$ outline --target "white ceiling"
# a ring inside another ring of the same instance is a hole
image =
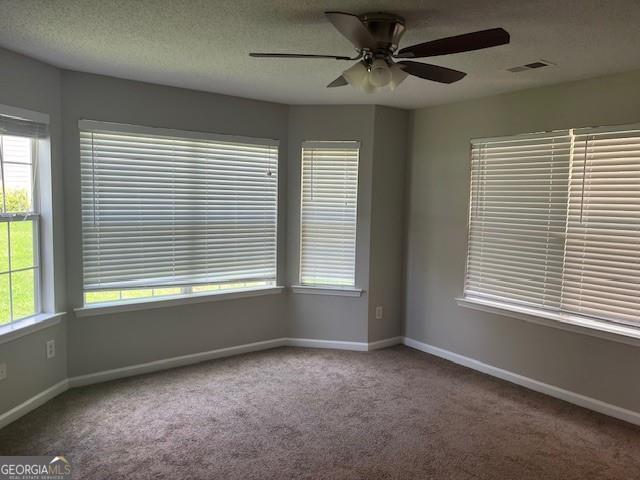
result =
[[[301,0],[0,0],[0,45],[64,68],[162,84],[292,104],[340,104],[373,103],[409,108],[438,104],[514,90],[640,68],[640,0],[368,0],[319,1]],[[511,33],[512,44],[491,49],[422,60],[468,72],[468,76],[456,84],[442,85],[410,77],[395,92],[385,91],[370,95],[359,92],[349,86],[331,89],[324,88],[351,63],[332,60],[252,59],[247,54],[251,51],[289,52],[352,55],[352,48],[323,17],[324,10],[341,10],[359,14],[371,11],[384,11],[404,15],[408,28],[400,47],[433,39],[487,28],[502,27]],[[540,59],[551,61],[558,66],[514,74],[504,69]]]

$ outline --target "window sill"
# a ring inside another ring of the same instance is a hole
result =
[[[528,307],[510,305],[485,299],[470,297],[460,297],[455,299],[459,306],[519,319],[538,324],[589,335],[632,345],[640,346],[640,327],[627,326],[596,319],[563,313],[548,312]]]
[[[361,297],[363,290],[351,287],[347,287],[343,288],[339,287],[317,286],[298,285],[290,287],[293,293],[303,294],[326,295],[338,296],[355,297]]]
[[[123,302],[102,303],[93,305],[86,306],[74,309],[76,317],[86,317],[109,314],[169,307],[183,305],[250,297],[274,294],[280,294],[284,289],[284,287],[264,287],[252,289],[236,290],[228,291],[217,293],[204,293],[175,296],[164,298],[158,298],[134,300]]]
[[[0,344],[12,341],[18,338],[48,327],[59,324],[66,312],[62,312],[58,313],[43,313],[5,325],[0,326]]]

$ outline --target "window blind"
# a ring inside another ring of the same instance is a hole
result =
[[[471,155],[471,189],[469,233],[465,296],[495,300],[507,305],[517,304],[630,325],[640,325],[640,125],[574,129],[542,134],[473,141]]]
[[[304,285],[320,285],[355,286],[355,259],[358,181],[359,142],[304,142],[302,148],[301,236],[300,282]]]
[[[575,129],[569,200],[563,291],[563,308],[568,311],[625,323],[640,325],[640,126],[628,127]]]
[[[276,270],[278,164],[278,141],[228,137],[86,121],[80,121],[80,132],[84,287],[86,291],[266,280],[275,282]]]
[[[470,220],[465,295],[473,295],[522,304],[558,309],[560,304],[570,158],[571,140],[569,130],[547,134],[525,135],[472,142],[471,163]]]
[[[48,136],[48,125],[43,123],[36,122],[12,116],[4,115],[0,115],[0,135],[5,135],[35,138],[44,138]]]

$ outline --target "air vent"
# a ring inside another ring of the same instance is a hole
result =
[[[537,69],[541,68],[555,65],[554,63],[544,60],[540,60],[523,65],[512,67],[507,69],[508,72],[516,73],[528,70]]]

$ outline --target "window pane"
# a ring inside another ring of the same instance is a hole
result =
[[[8,238],[7,234],[8,224],[7,222],[1,222],[0,225],[0,272],[6,272],[9,270],[8,255]]]
[[[140,298],[149,297],[153,295],[153,289],[138,289],[136,290],[126,290],[122,292],[122,299],[133,299]]]
[[[253,288],[273,286],[275,282],[259,281],[253,282],[240,282],[225,284],[215,284],[173,287],[147,289],[127,290],[116,290],[85,292],[85,304],[90,304],[110,302],[131,299],[164,297],[168,296],[183,295],[188,295],[194,293],[199,293],[212,292],[236,289]]]
[[[178,295],[182,294],[182,288],[178,287],[174,287],[176,288],[161,288],[153,289],[153,296],[159,296]]]
[[[14,320],[30,316],[35,314],[35,269],[28,270],[11,273],[11,282],[13,305],[13,314]]]
[[[34,237],[34,233],[35,221],[19,221],[9,223],[11,247],[11,269],[16,270],[35,266]]]
[[[96,292],[87,292],[85,295],[85,301],[87,304],[91,303],[95,303],[115,301],[120,300],[120,291],[100,291]]]
[[[4,164],[4,175],[5,197],[6,212],[10,213],[17,212],[28,212],[33,211],[32,204],[32,166],[28,164],[8,163],[5,159]]]
[[[9,274],[2,274],[0,277],[0,325],[8,323],[10,320],[10,304],[9,281]]]
[[[3,137],[3,158],[5,162],[20,163],[24,163],[28,164],[32,163],[32,142],[31,138],[5,135]]]

